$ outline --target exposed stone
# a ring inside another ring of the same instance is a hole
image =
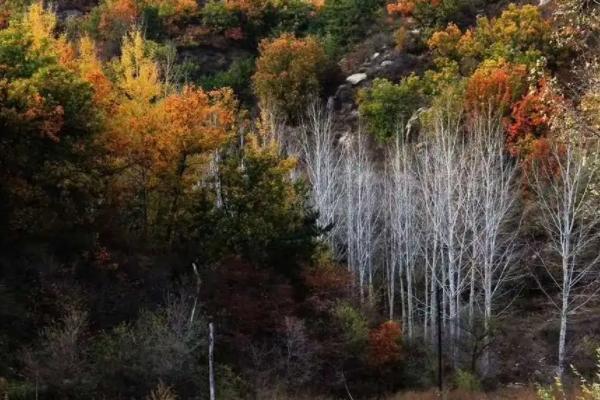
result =
[[[71,19],[75,19],[80,17],[84,14],[79,10],[75,9],[68,9],[58,13],[59,19],[63,21],[66,21]]]
[[[367,79],[367,74],[365,73],[359,73],[351,75],[345,79],[345,80],[353,85],[356,85],[363,81]]]

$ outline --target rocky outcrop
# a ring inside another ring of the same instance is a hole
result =
[[[349,128],[357,123],[358,116],[356,100],[356,96],[359,90],[370,86],[375,78],[384,78],[394,82],[398,82],[404,77],[414,72],[419,73],[423,71],[427,68],[428,64],[426,56],[414,54],[406,51],[399,51],[388,44],[384,44],[379,47],[372,48],[368,55],[363,56],[364,61],[355,67],[355,71],[347,76],[345,82],[339,86],[331,100],[337,112],[338,123]]]

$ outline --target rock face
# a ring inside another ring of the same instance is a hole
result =
[[[367,79],[367,77],[368,77],[366,73],[356,73],[346,78],[346,81],[352,84],[353,85],[357,85],[361,82]]]
[[[341,132],[351,132],[356,130],[359,124],[358,104],[356,100],[359,90],[370,87],[374,79],[380,78],[387,79],[395,83],[412,73],[420,74],[429,67],[430,62],[426,54],[422,53],[420,49],[413,51],[406,46],[402,51],[395,48],[393,40],[388,37],[377,41],[367,39],[363,44],[359,46],[359,50],[349,54],[340,64],[347,75],[345,82],[337,87],[333,96],[329,99],[335,110],[335,121],[336,129]]]

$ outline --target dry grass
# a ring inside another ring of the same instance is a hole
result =
[[[524,388],[511,390],[507,389],[500,392],[486,394],[482,393],[477,393],[458,390],[454,390],[450,392],[444,397],[440,396],[438,392],[433,390],[425,392],[408,392],[397,395],[387,400],[438,400],[444,398],[446,400],[538,400],[535,390],[531,388]]]
[[[407,392],[395,395],[386,400],[438,400],[442,399],[447,400],[539,400],[535,387],[524,387],[522,388],[506,388],[496,392],[490,393],[477,393],[455,390],[448,393],[445,397],[441,397],[437,391],[433,390],[425,392]],[[578,398],[576,393],[569,393],[566,398],[571,399]]]

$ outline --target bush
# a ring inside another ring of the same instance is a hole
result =
[[[309,103],[313,97],[318,96],[321,90],[321,85],[320,81],[325,71],[326,58],[322,44],[314,37],[298,39],[288,33],[272,40],[263,40],[259,46],[260,56],[257,61],[256,72],[252,79],[255,92],[258,97],[263,108],[275,111],[290,119],[294,119]]]
[[[97,340],[95,354],[102,391],[116,396],[121,395],[135,396],[142,392],[149,392],[159,380],[174,385],[180,385],[201,381],[200,377],[204,375],[199,359],[205,352],[205,324],[203,318],[196,318],[192,324],[190,320],[192,304],[183,298],[170,301],[167,305],[153,312],[143,311],[136,321],[130,324],[123,324],[104,334]]]
[[[35,349],[26,351],[24,356],[25,372],[31,382],[38,382],[51,394],[69,397],[77,393],[80,394],[85,393],[92,389],[90,377],[90,361],[88,357],[88,349],[84,337],[87,327],[87,313],[74,306],[67,308],[60,320],[45,328],[41,334],[41,340]]]
[[[442,27],[452,22],[456,22],[460,25],[465,25],[469,23],[477,8],[482,5],[482,0],[431,0],[429,1],[417,1],[413,14],[416,20],[425,28],[433,29]]]
[[[402,350],[401,346],[402,332],[400,325],[396,322],[392,321],[388,321],[383,323],[369,333],[369,363],[374,366],[379,367],[386,365],[392,364],[398,361],[402,358]]]
[[[542,16],[538,8],[530,5],[518,6],[512,4],[497,18],[480,17],[477,21],[476,27],[463,33],[456,25],[450,24],[444,30],[434,33],[428,43],[430,48],[437,57],[447,57],[460,62],[465,67],[469,66],[464,64],[471,59],[481,62],[487,59],[502,60],[534,67],[541,57],[552,54],[550,45],[551,35],[551,26]]]
[[[212,90],[227,87],[232,88],[240,101],[250,101],[252,96],[252,91],[250,85],[251,78],[255,70],[255,59],[251,57],[239,59],[234,61],[226,71],[219,72],[213,75],[200,78],[200,85],[206,90]]]
[[[224,1],[216,0],[211,0],[205,4],[201,12],[204,24],[216,32],[223,32],[232,28],[239,27],[241,23],[239,15],[228,8]]]
[[[478,392],[482,390],[481,384],[477,377],[473,374],[467,371],[462,370],[458,369],[454,377],[454,382],[457,389],[469,392]]]
[[[284,0],[278,1],[262,0],[250,2],[244,1],[232,1],[212,0],[205,5],[202,11],[204,24],[215,32],[223,33],[229,38],[239,40],[245,40],[252,48],[260,38],[271,36],[277,36],[284,32],[299,34],[305,33],[309,30],[315,14],[315,7],[310,3],[303,0]]]
[[[466,90],[465,98],[467,110],[475,114],[486,115],[491,112],[495,112],[499,116],[506,116],[514,102],[521,98],[527,89],[527,69],[525,65],[514,65],[503,61],[499,62],[491,61],[481,65],[468,80]]]
[[[369,89],[361,90],[358,95],[359,111],[361,116],[365,121],[370,132],[376,136],[379,140],[384,141],[393,137],[402,131],[402,127],[408,122],[413,115],[425,102],[425,97],[423,91],[422,81],[416,76],[413,75],[402,80],[399,84],[395,84],[385,79],[374,79],[373,86]]]
[[[452,22],[463,24],[467,24],[473,15],[478,6],[482,4],[481,0],[399,0],[388,5],[387,8],[388,13],[392,15],[397,14],[405,17],[412,16],[418,21],[420,25],[428,30],[443,27]]]
[[[573,372],[579,377],[578,397],[575,397],[579,400],[600,400],[600,348],[596,350],[597,360],[595,379],[590,381],[584,378],[578,371],[573,368]],[[537,395],[539,400],[558,400],[570,398],[575,398],[574,393],[570,393],[566,392],[564,387],[560,378],[556,378],[554,384],[548,387],[538,387]]]
[[[372,26],[376,16],[376,11],[383,2],[379,0],[326,0],[319,13],[319,22],[321,30],[324,35],[330,36],[330,40],[338,46],[343,47],[363,37],[367,29]]]
[[[345,347],[349,353],[360,354],[364,349],[368,341],[369,331],[367,322],[363,316],[357,310],[347,303],[340,303],[335,310],[335,315],[339,323],[342,334]]]

